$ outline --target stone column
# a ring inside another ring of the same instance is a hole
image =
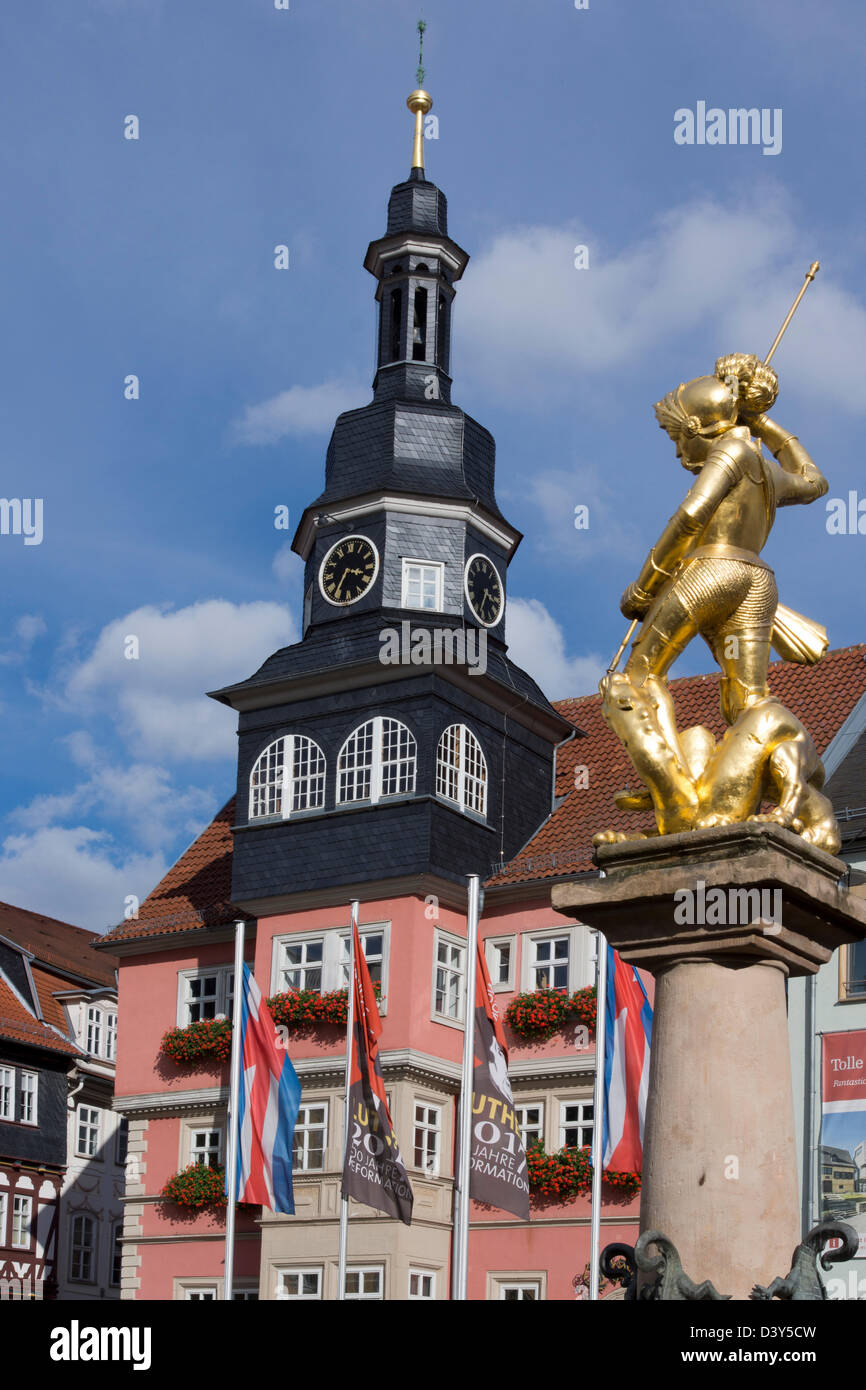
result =
[[[850,896],[842,881],[846,866],[789,831],[763,824],[744,824],[603,846],[596,857],[605,877],[555,887],[553,907],[603,932],[625,961],[650,971],[656,978],[651,1065],[644,1147],[641,1231],[658,1230],[676,1245],[685,1272],[696,1284],[709,1279],[719,1293],[746,1300],[752,1287],[788,1273],[800,1235],[792,1083],[785,997],[785,977],[815,972],[840,944],[866,936],[866,902]]]

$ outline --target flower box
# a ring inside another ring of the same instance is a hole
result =
[[[595,1034],[596,1020],[596,991],[594,985],[580,990],[569,996],[565,990],[543,989],[517,995],[509,1004],[505,1013],[505,1019],[512,1032],[525,1040],[534,1041],[546,1040],[569,1022],[576,1022],[585,1026],[591,1036]]]
[[[230,1059],[231,1052],[232,1024],[228,1018],[217,1018],[193,1023],[183,1028],[170,1029],[163,1037],[161,1048],[178,1066],[204,1060],[220,1064]]]
[[[564,1148],[553,1154],[547,1154],[542,1144],[532,1144],[527,1152],[530,1192],[535,1196],[555,1199],[562,1202],[591,1191],[593,1172],[589,1147],[577,1148]],[[602,1172],[603,1183],[629,1197],[634,1196],[641,1188],[641,1175],[636,1172],[606,1171]]]
[[[194,1163],[175,1174],[167,1181],[160,1194],[165,1200],[187,1209],[202,1209],[206,1207],[225,1207],[227,1200],[225,1190],[225,1174],[223,1168]]]

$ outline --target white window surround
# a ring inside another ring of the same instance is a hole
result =
[[[295,1172],[322,1172],[326,1165],[328,1138],[329,1100],[304,1099],[300,1104],[293,1137],[293,1167]]]
[[[466,940],[437,928],[434,932],[431,1001],[431,1017],[434,1021],[462,1029],[464,1008],[466,959]],[[444,948],[445,959],[440,959],[440,946]],[[455,995],[455,976],[456,980],[456,1000]],[[441,1009],[438,1004],[445,1005]]]
[[[444,576],[444,563],[404,557],[402,563],[401,607],[412,611],[431,612],[443,612]]]
[[[0,1119],[12,1122],[17,1121],[17,1081],[15,1068],[5,1065],[0,1068]]]
[[[384,1301],[384,1265],[351,1265],[346,1268],[346,1291],[343,1298],[348,1301]]]
[[[281,993],[299,986],[293,985],[286,978],[286,971],[295,972],[294,979],[300,978],[297,972],[314,967],[320,971],[320,982],[317,988],[318,992],[325,993],[346,987],[347,948],[351,929],[341,926],[308,933],[302,931],[273,937],[272,945],[271,994]],[[390,933],[390,921],[359,925],[359,931],[366,956],[366,942],[372,938],[381,938],[381,997],[379,1001],[379,1012],[385,1014],[387,1003]],[[299,947],[305,943],[321,946],[321,960],[306,966],[303,962],[289,963],[286,957],[286,947]],[[377,960],[373,959],[371,973],[375,981]]]
[[[322,1288],[323,1278],[323,1266],[296,1266],[296,1267],[276,1269],[275,1299],[279,1301],[296,1300],[321,1300],[323,1296]]]
[[[185,1301],[219,1301],[219,1290],[217,1285],[202,1285],[197,1287],[187,1287],[184,1291],[184,1297]]]
[[[325,756],[320,746],[307,735],[284,735],[265,746],[256,759],[250,775],[249,820],[285,818],[325,808],[327,769]]]
[[[540,1281],[530,1280],[510,1283],[504,1282],[499,1285],[499,1300],[519,1301],[524,1300],[541,1301],[541,1288]]]
[[[178,971],[178,994],[177,1025],[184,1028],[197,1019],[192,1018],[193,1011],[198,1012],[200,1020],[220,1016],[231,1018],[232,1006],[233,965],[217,965]],[[194,982],[203,986],[195,995],[191,987]],[[205,982],[214,980],[213,987],[204,988]]]
[[[532,1301],[545,1301],[547,1292],[547,1272],[534,1269],[514,1269],[505,1271],[499,1270],[487,1271],[487,1299],[495,1301],[507,1300],[510,1292],[513,1300],[518,1301],[528,1297]]]
[[[486,759],[477,736],[465,724],[455,723],[443,730],[437,745],[435,783],[436,796],[447,803],[457,807],[463,813],[486,819],[488,771]]]
[[[584,926],[576,924],[572,927],[554,927],[523,933],[521,944],[521,989],[529,993],[537,988],[535,969],[536,965],[545,966],[547,961],[538,962],[535,948],[536,943],[562,938],[568,938],[568,977],[566,985],[562,986],[570,993],[594,983],[593,954],[594,947],[593,934]]]
[[[76,1156],[98,1159],[101,1136],[101,1119],[99,1109],[91,1106],[79,1104],[76,1111],[75,1128],[76,1132],[75,1147]]]
[[[6,1229],[8,1206],[8,1194],[4,1191],[0,1191],[0,1247],[6,1246]]]
[[[32,1224],[33,1202],[32,1196],[20,1194],[13,1194],[11,1206],[11,1227],[9,1239],[10,1247],[16,1249],[29,1249],[32,1242]]]
[[[38,1125],[38,1073],[22,1070],[20,1074],[21,1082],[20,1115],[20,1122],[24,1124],[34,1126]]]
[[[569,1131],[578,1140],[577,1144],[567,1145],[571,1147],[585,1147],[592,1142],[593,1113],[593,1098],[572,1098],[560,1100],[559,1135],[559,1148],[566,1148]]]
[[[512,992],[515,987],[517,948],[517,937],[512,935],[485,938],[484,943],[485,956],[493,992]],[[502,970],[503,960],[507,955],[507,970]]]
[[[525,1150],[529,1143],[538,1142],[544,1144],[545,1138],[545,1102],[541,1099],[525,1101],[515,1104],[514,1109],[523,1144]]]
[[[440,1170],[442,1143],[442,1109],[440,1105],[430,1103],[425,1099],[416,1097],[414,1101],[413,1116],[413,1167],[429,1177],[439,1176]]]
[[[408,1300],[431,1300],[436,1298],[436,1271],[414,1267],[410,1267],[408,1274]]]
[[[86,1213],[77,1213],[73,1215],[70,1230],[70,1280],[76,1282],[95,1283],[97,1270],[97,1244],[98,1232],[95,1218]]]
[[[223,1141],[223,1132],[219,1126],[206,1124],[191,1126],[188,1131],[189,1141],[187,1164],[200,1163],[204,1166],[217,1167],[222,1163]]]
[[[336,805],[375,804],[385,799],[415,795],[417,768],[417,742],[410,729],[402,721],[386,716],[376,716],[354,728],[341,747],[337,762],[336,789]]]

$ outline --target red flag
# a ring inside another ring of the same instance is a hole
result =
[[[351,1197],[401,1220],[407,1225],[411,1223],[413,1192],[400,1154],[389,1111],[379,1058],[379,1039],[382,1029],[375,993],[363,951],[356,918],[353,913],[353,1018],[349,1090],[350,1106],[350,1129],[345,1158],[342,1186],[343,1195]]]
[[[470,1166],[470,1196],[477,1201],[488,1203],[529,1221],[529,1186],[526,1156],[515,1113],[507,1066],[508,1055],[501,1015],[490,980],[480,939],[477,948],[474,1036],[474,1058],[472,1140]]]

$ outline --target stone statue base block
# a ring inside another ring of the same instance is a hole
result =
[[[784,829],[761,824],[743,824],[600,847],[597,860],[606,877],[557,886],[552,897],[554,908],[600,930],[626,961],[652,972],[656,985],[648,1099],[644,1141],[641,1232],[663,1232],[678,1250],[682,1266],[696,1283],[710,1280],[716,1291],[746,1300],[755,1284],[768,1285],[788,1268],[800,1237],[792,1088],[785,992],[786,975],[814,973],[838,945],[866,936],[866,901],[850,896],[841,881],[847,866]]]

